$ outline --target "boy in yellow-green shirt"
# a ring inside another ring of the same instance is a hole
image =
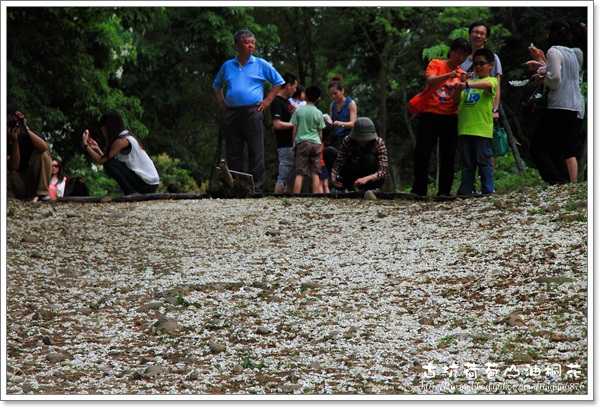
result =
[[[498,85],[497,79],[490,76],[490,72],[494,66],[494,53],[484,47],[473,54],[473,67],[478,79],[459,83],[455,88],[453,98],[458,107],[458,148],[461,160],[461,183],[457,195],[469,195],[475,193],[475,173],[478,168],[481,181],[481,194],[492,194],[494,190],[493,167],[492,159],[493,111],[492,113],[495,95]]]

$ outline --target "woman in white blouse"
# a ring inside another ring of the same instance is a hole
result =
[[[530,69],[537,70],[536,79],[543,81],[548,90],[548,97],[547,108],[541,119],[537,130],[531,144],[531,153],[542,179],[551,184],[560,184],[576,181],[578,170],[577,163],[578,147],[585,109],[581,86],[583,79],[583,64],[584,58],[582,49],[572,47],[575,42],[584,32],[585,26],[571,24],[561,20],[555,20],[549,24],[548,44],[549,48],[545,56],[537,48],[530,46],[530,52],[535,59],[527,63]]]

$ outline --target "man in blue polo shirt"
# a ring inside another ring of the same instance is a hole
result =
[[[255,48],[255,38],[252,32],[245,30],[240,30],[234,34],[235,47],[238,53],[237,57],[227,61],[222,65],[212,85],[218,102],[222,110],[225,111],[224,130],[226,145],[226,161],[230,170],[243,172],[244,158],[244,144],[248,145],[249,171],[253,176],[255,192],[261,192],[263,188],[265,179],[263,113],[269,106],[285,82],[281,75],[265,60],[252,55]],[[265,82],[270,82],[272,88],[265,99],[263,86]]]

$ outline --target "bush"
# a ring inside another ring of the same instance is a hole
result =
[[[527,167],[526,163],[522,161],[525,168],[524,172],[520,172],[517,167],[514,159],[514,155],[510,151],[505,157],[498,157],[495,159],[496,163],[494,170],[494,181],[495,191],[498,193],[505,193],[519,190],[524,186],[534,187],[537,186],[545,186],[546,184],[541,178],[537,169]]]
[[[171,158],[165,153],[151,157],[154,163],[160,176],[159,192],[167,192],[168,185],[174,185],[178,188],[180,192],[191,193],[201,193],[206,190],[206,186],[204,183],[200,189],[188,170],[180,167],[181,160],[177,158]]]

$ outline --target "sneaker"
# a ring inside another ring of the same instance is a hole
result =
[[[41,202],[46,202],[51,200],[51,198],[49,196],[45,195],[41,196],[37,196],[33,198],[32,203]]]

